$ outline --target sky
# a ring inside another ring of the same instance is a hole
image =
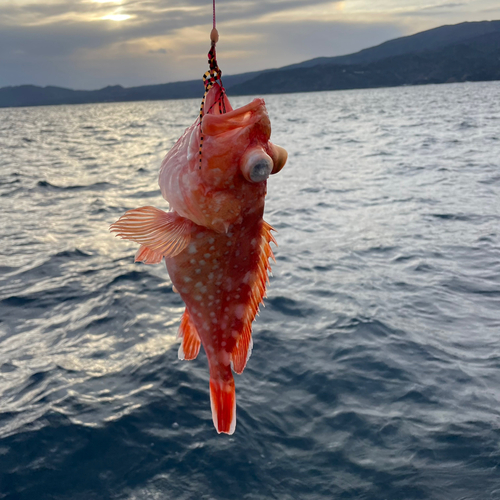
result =
[[[212,0],[0,0],[0,87],[25,84],[54,85],[77,89],[95,89],[118,83],[126,87],[200,78],[207,68],[206,55],[210,46],[209,36],[212,25]],[[220,36],[217,46],[218,61],[223,73],[230,74],[279,67],[320,56],[333,56],[351,53],[389,40],[446,24],[454,24],[462,22],[500,19],[500,0],[279,0],[216,0],[217,26]]]

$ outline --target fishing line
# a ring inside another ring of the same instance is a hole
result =
[[[210,111],[217,102],[219,106],[219,114],[223,114],[226,113],[225,102],[225,89],[222,83],[222,72],[218,66],[216,55],[216,43],[218,42],[219,38],[218,32],[216,28],[216,9],[215,0],[213,0],[213,27],[210,34],[211,46],[208,56],[209,70],[203,74],[203,82],[205,87],[205,91],[201,103],[200,108],[199,125],[201,131],[201,126],[204,114],[205,114],[204,110],[206,97],[210,89],[217,83],[220,85],[221,91],[219,97],[216,102],[214,102],[208,111]],[[204,138],[202,133],[200,137],[199,156],[199,168],[201,171],[203,142]]]

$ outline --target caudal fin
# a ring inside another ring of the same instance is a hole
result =
[[[223,381],[210,378],[210,396],[213,422],[218,433],[234,434],[236,423],[236,408],[235,387],[233,379]]]

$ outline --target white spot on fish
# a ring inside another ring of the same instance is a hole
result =
[[[203,283],[202,282],[198,282],[195,284],[195,288],[199,288],[203,286]]]
[[[223,349],[224,350],[219,351],[218,355],[218,359],[221,365],[227,366],[230,364],[231,360],[230,353],[229,353]]]
[[[215,240],[214,241],[214,237],[213,239],[212,237],[208,239],[209,244],[213,244]]]
[[[197,248],[195,244],[194,243],[190,243],[188,247],[188,252],[189,254],[193,254],[197,253]]]
[[[230,241],[229,241],[225,244],[229,247],[232,246],[232,242]]]
[[[219,321],[215,318],[213,318],[212,321],[213,324],[217,324],[218,322]]]
[[[190,262],[190,263],[194,265],[194,263],[195,265],[197,261],[195,259],[191,259]]]
[[[193,298],[195,299],[193,300],[200,301],[202,300],[202,297],[199,295],[195,295]]]
[[[215,250],[215,246],[211,246],[209,249],[209,251],[211,251]]]
[[[211,254],[209,253],[205,253],[204,256],[205,258],[209,259],[211,256]]]
[[[235,309],[235,316],[239,319],[241,320],[243,318],[245,311],[245,307],[243,304],[239,304]]]
[[[203,260],[200,260],[199,263],[202,267],[204,265],[207,263]]]
[[[187,283],[191,282],[193,280],[189,277],[187,276],[183,278],[184,282]]]
[[[201,269],[196,269],[195,272],[196,274],[200,274],[201,273]]]
[[[197,239],[200,239],[204,237],[205,235],[205,233],[200,233],[197,235]]]

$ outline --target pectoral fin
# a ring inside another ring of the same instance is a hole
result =
[[[135,256],[135,262],[142,262],[146,264],[156,264],[161,262],[163,258],[162,254],[154,251],[144,245],[141,245]]]
[[[147,206],[128,211],[116,222],[110,226],[110,231],[116,233],[121,238],[139,243],[141,246],[135,257],[135,261],[140,261],[150,264],[159,263],[163,257],[168,258],[174,257],[183,251],[190,242],[192,223],[189,219],[184,218],[173,212],[168,213],[151,206]]]

